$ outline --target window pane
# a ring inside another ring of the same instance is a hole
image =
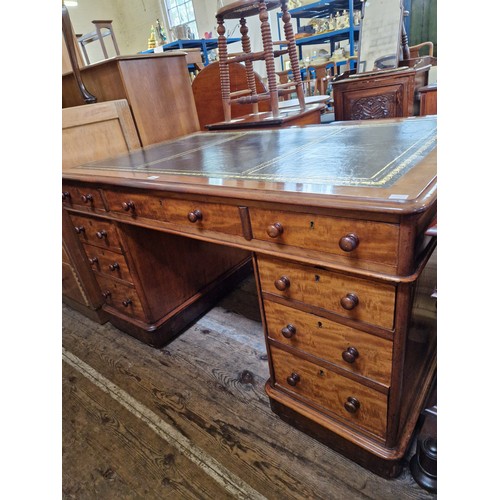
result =
[[[189,21],[190,20],[195,20],[195,17],[194,10],[192,2],[187,2],[186,4],[188,16]]]
[[[196,22],[192,21],[194,22],[190,22],[188,25],[190,29],[192,34],[193,34],[195,39],[199,38],[198,35]]]
[[[180,23],[183,24],[187,23],[189,20],[186,9],[185,4],[178,7]]]
[[[170,23],[171,27],[174,27],[179,25],[180,24],[180,20],[178,10],[177,8],[174,8],[170,10]]]

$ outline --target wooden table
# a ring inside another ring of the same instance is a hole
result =
[[[71,229],[75,240],[72,248],[94,272],[96,293],[102,294],[103,307],[113,325],[149,344],[160,346],[179,333],[244,275],[251,260],[255,272],[271,373],[266,388],[272,408],[280,417],[382,476],[397,476],[435,374],[436,354],[435,305],[431,297],[436,279],[426,265],[436,246],[436,238],[425,233],[437,213],[436,144],[436,116],[394,120],[374,120],[261,131],[201,132],[112,159],[73,168],[63,174],[63,225]]]

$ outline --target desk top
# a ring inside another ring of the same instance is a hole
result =
[[[436,151],[437,135],[437,120],[435,116],[403,119],[337,122],[327,125],[315,125],[268,130],[246,130],[227,132],[200,132],[172,141],[157,144],[117,157],[72,168],[63,174],[65,179],[182,193],[202,194],[246,200],[277,202],[288,204],[387,212],[409,213],[422,211],[437,199]]]

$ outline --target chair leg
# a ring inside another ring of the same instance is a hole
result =
[[[264,0],[261,0],[259,4],[260,13],[259,14],[259,18],[261,22],[261,30],[265,60],[266,70],[268,81],[268,88],[270,99],[272,113],[275,118],[279,116],[279,108],[278,93],[275,69],[271,29],[268,19],[269,17],[266,4]]]
[[[242,43],[243,52],[247,54],[251,53],[251,49],[250,38],[248,35],[248,27],[246,24],[246,19],[241,17],[240,22],[241,43]],[[246,74],[248,87],[251,91],[251,95],[254,96],[257,94],[255,75],[253,68],[252,61],[247,60],[245,63]],[[258,102],[254,102],[252,105],[252,112],[256,115],[259,111]]]
[[[227,122],[231,121],[230,85],[229,67],[228,62],[227,41],[225,35],[225,31],[224,21],[222,16],[217,16],[217,32],[219,35],[218,39],[219,61],[222,102],[224,116],[224,120]]]
[[[297,52],[295,37],[291,20],[291,16],[288,10],[287,0],[281,0],[282,20],[284,24],[284,29],[285,37],[288,43],[288,52],[294,81],[296,85],[296,90],[301,110],[305,110],[305,102],[304,91]]]

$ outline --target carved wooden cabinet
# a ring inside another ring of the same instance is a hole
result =
[[[346,72],[333,82],[333,90],[335,121],[408,117],[418,114],[418,90],[423,86],[427,85],[429,71],[433,58],[423,58],[419,60],[409,60],[405,62],[412,66],[391,71],[385,71],[378,73],[356,73],[350,71]]]
[[[436,307],[431,295],[436,284],[434,258],[436,238],[425,231],[437,214],[436,117],[417,117],[410,120],[383,120],[275,130],[222,133],[200,133],[101,162],[76,167],[64,173],[63,190],[80,201],[75,205],[65,198],[62,206],[72,222],[95,278],[108,301],[103,307],[117,327],[156,346],[180,332],[209,303],[211,294],[221,293],[242,276],[251,251],[268,354],[270,375],[266,388],[272,409],[283,419],[382,476],[397,476],[436,372]]]

